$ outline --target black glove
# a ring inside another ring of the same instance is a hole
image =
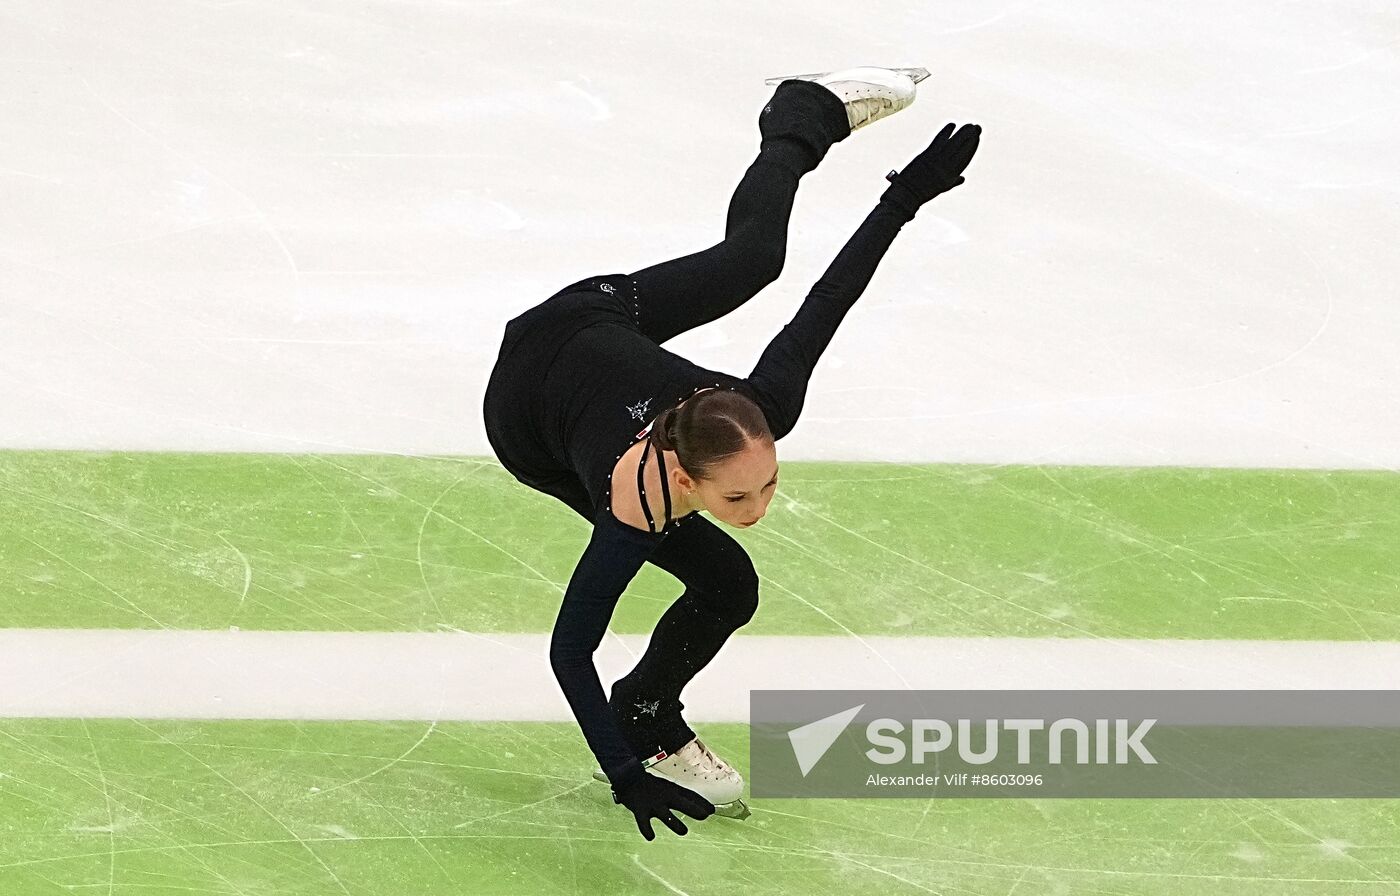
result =
[[[928,147],[909,163],[902,172],[891,171],[887,178],[892,184],[881,197],[904,211],[912,217],[920,206],[934,197],[963,183],[962,173],[969,163],[978,146],[981,130],[980,125],[966,124],[954,131],[955,124],[949,123],[940,132]]]
[[[633,812],[641,835],[650,842],[656,838],[650,820],[656,817],[678,835],[685,835],[688,829],[670,810],[676,809],[696,820],[704,820],[715,812],[714,805],[695,792],[671,781],[648,773],[638,765],[630,765],[619,781],[613,784],[613,800]]]

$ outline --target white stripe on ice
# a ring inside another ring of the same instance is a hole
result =
[[[564,720],[572,718],[547,664],[548,635],[534,634],[55,630],[0,630],[0,717],[278,718],[319,719]],[[1400,681],[1400,643],[891,637],[846,637],[737,636],[686,691],[687,716],[693,721],[746,720],[749,689],[863,689],[912,687],[922,689],[1263,689],[1385,689]],[[640,656],[646,636],[607,639],[597,658],[606,683],[629,669],[629,650]]]

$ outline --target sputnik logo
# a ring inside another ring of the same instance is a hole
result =
[[[862,704],[789,731],[788,736],[802,775],[805,778],[818,761],[822,758],[853,719],[866,705]]]

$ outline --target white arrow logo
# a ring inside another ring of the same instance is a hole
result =
[[[802,776],[806,777],[809,772],[824,755],[856,715],[864,708],[865,703],[855,707],[789,731],[788,736],[798,762]]]

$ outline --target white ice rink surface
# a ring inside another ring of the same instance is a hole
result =
[[[1400,9],[1394,2],[972,3],[311,2],[102,3],[5,0],[0,26],[0,447],[487,453],[478,405],[505,320],[588,274],[625,272],[717,242],[731,191],[756,150],[764,77],[859,64],[924,65],[933,72],[914,107],[839,144],[799,193],[784,278],[736,314],[669,344],[703,365],[744,374],[879,195],[886,170],[904,165],[946,121],[982,123],[984,138],[965,185],[935,200],[903,233],[818,368],[802,423],[783,446],[787,458],[1400,468],[1400,113]]]
[[[0,717],[246,718],[567,721],[573,717],[548,665],[548,634],[39,630],[0,630]],[[750,688],[806,690],[914,689],[927,690],[1391,689],[1400,663],[1400,644],[1357,642],[1108,639],[777,636],[738,636],[726,643],[722,657],[685,689],[686,716],[693,721],[748,721]],[[647,635],[608,637],[595,657],[603,682],[626,674],[646,648]]]

